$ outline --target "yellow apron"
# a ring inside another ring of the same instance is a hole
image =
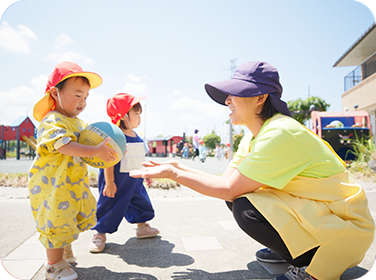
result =
[[[254,192],[244,195],[264,216],[278,232],[294,258],[315,247],[320,246],[306,271],[310,274],[319,279],[327,280],[336,279],[347,269],[360,263],[373,240],[375,227],[373,219],[369,211],[367,199],[364,191],[350,176],[347,171],[328,178],[316,179],[297,176],[281,190],[265,186]]]

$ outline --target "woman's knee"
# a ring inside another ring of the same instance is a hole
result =
[[[238,224],[242,229],[248,233],[253,229],[257,228],[257,226],[266,221],[265,219],[259,211],[252,205],[248,199],[244,197],[240,197],[235,200],[232,204],[232,210],[234,217]]]

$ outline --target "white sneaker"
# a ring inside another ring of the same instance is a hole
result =
[[[52,265],[49,265],[47,261],[44,265],[45,269],[45,276],[46,280],[74,280],[78,279],[78,276],[71,266],[67,261],[63,260],[59,262]]]
[[[160,232],[157,228],[151,227],[147,222],[143,227],[139,228],[136,229],[136,237],[141,239],[142,238],[148,238],[152,237],[157,236]]]
[[[103,234],[97,233],[93,235],[93,238],[89,248],[90,252],[94,253],[98,253],[103,251],[105,247],[106,238],[106,234]]]

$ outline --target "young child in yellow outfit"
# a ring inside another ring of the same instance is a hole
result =
[[[106,161],[116,160],[116,156],[114,151],[106,145],[109,139],[96,146],[87,146],[77,143],[80,133],[88,124],[76,117],[85,109],[90,88],[98,87],[102,82],[101,76],[91,72],[84,72],[80,66],[71,62],[63,62],[58,64],[48,78],[47,86],[44,97],[35,105],[33,113],[36,120],[40,122],[37,139],[37,155],[29,172],[29,182],[28,182],[31,206],[37,229],[40,234],[40,241],[46,249],[47,260],[45,264],[46,274],[46,279],[53,279],[66,280],[77,279],[77,275],[73,270],[69,262],[74,262],[75,258],[71,249],[71,243],[78,238],[79,233],[89,229],[96,224],[96,200],[89,189],[87,165],[81,161],[79,157],[98,157]]]

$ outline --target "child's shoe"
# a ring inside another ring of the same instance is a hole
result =
[[[106,238],[106,234],[103,234],[97,233],[93,235],[92,243],[90,245],[90,249],[89,247],[90,252],[94,253],[98,253],[103,251],[105,247]]]
[[[61,260],[61,261],[52,265],[49,265],[47,261],[44,265],[45,269],[45,276],[46,280],[74,280],[78,279],[78,277],[76,273],[68,262],[64,260]]]
[[[136,237],[139,238],[147,238],[156,236],[161,232],[156,228],[152,227],[147,223],[145,223],[144,226],[140,227],[137,227],[136,232]]]
[[[64,252],[63,259],[67,261],[68,263],[72,263],[76,262],[76,257],[72,249],[72,247],[70,243],[69,245],[64,248]]]

